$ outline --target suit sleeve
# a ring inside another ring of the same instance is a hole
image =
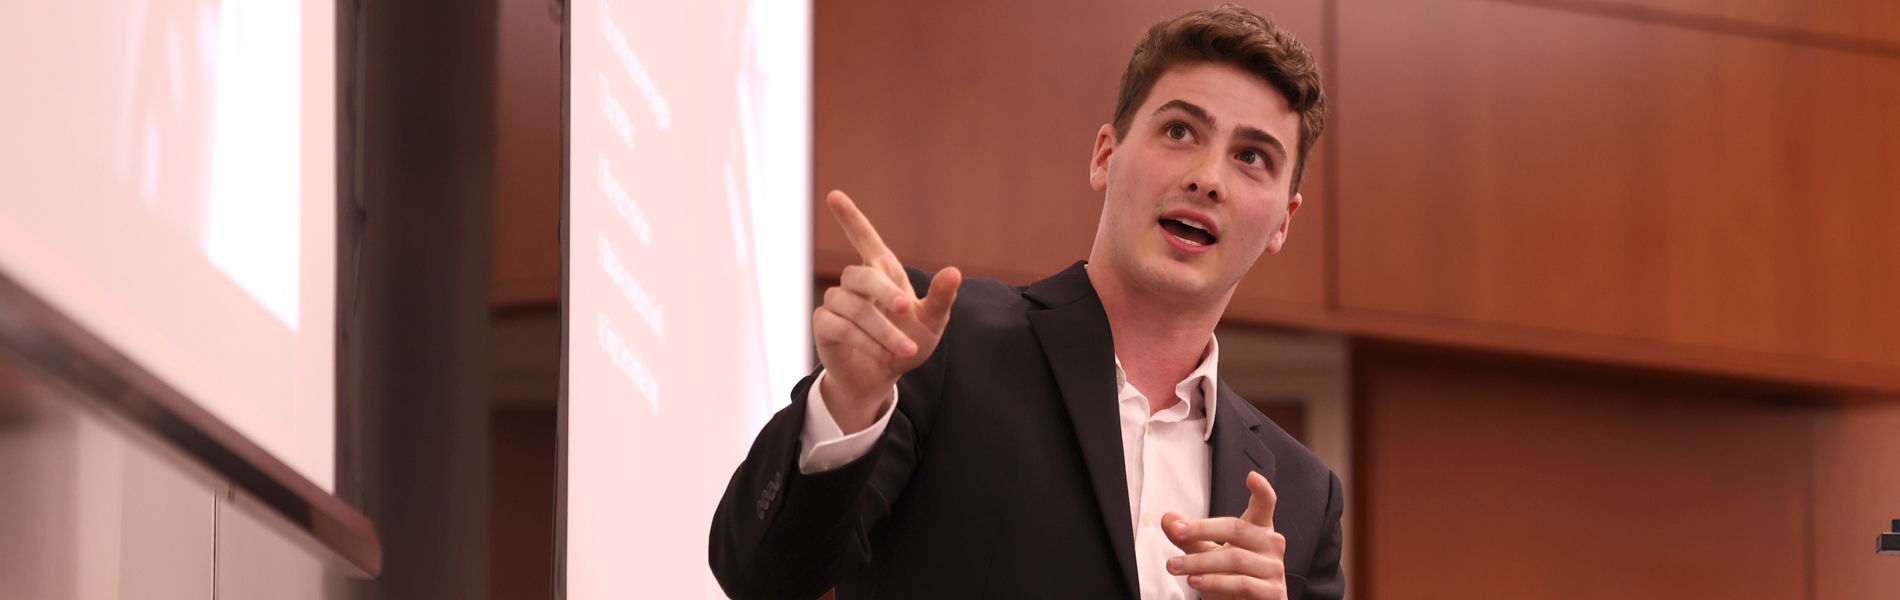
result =
[[[842,466],[816,473],[801,473],[798,464],[810,390],[822,368],[800,382],[791,393],[792,402],[765,424],[744,460],[733,475],[712,519],[709,543],[709,563],[725,594],[736,600],[759,598],[817,598],[846,576],[868,564],[872,557],[871,532],[889,515],[918,462],[929,419],[940,394],[952,333],[948,330],[930,359],[898,380],[898,395],[905,400],[893,407],[888,424],[868,453]],[[911,270],[914,286],[921,272]],[[916,289],[927,289],[927,279]]]
[[[1306,585],[1300,598],[1308,600],[1338,600],[1343,598],[1345,590],[1345,577],[1340,564],[1343,546],[1343,532],[1341,524],[1345,501],[1342,485],[1336,474],[1331,474],[1328,501],[1323,520],[1323,528],[1315,552],[1306,574]]]

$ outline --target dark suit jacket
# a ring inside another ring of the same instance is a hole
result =
[[[791,405],[769,420],[730,482],[712,523],[709,554],[713,574],[732,598],[816,598],[835,585],[840,598],[1135,598],[1139,592],[1119,422],[1113,345],[1108,320],[1081,262],[1063,272],[1024,288],[976,278],[964,281],[943,339],[930,358],[899,381],[899,400],[885,432],[866,456],[834,470],[805,476],[796,468],[813,374],[794,388]],[[1277,490],[1276,530],[1287,538],[1285,561],[1290,599],[1342,597],[1340,521],[1344,500],[1339,480],[1316,457],[1222,383],[1212,437],[1211,516],[1240,516],[1247,504],[1246,471],[1261,472]],[[931,274],[910,270],[915,289],[927,290]]]

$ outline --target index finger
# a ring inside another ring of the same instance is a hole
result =
[[[1211,517],[1206,519],[1177,521],[1171,531],[1167,532],[1169,539],[1179,547],[1184,543],[1195,542],[1207,542],[1217,544],[1238,544],[1243,547],[1258,551],[1266,547],[1266,541],[1274,532],[1239,518],[1231,517]]]
[[[1248,507],[1240,518],[1256,526],[1262,527],[1273,530],[1273,517],[1277,502],[1277,494],[1265,477],[1256,472],[1248,472],[1246,483],[1251,492]]]
[[[888,272],[891,266],[897,262],[894,256],[885,245],[868,219],[842,191],[834,190],[827,197],[827,204],[840,223],[849,241],[858,252],[866,264]]]

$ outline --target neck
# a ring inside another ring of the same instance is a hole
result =
[[[1133,285],[1114,269],[1091,262],[1087,268],[1091,283],[1101,300],[1110,324],[1116,354],[1120,359],[1127,381],[1149,399],[1151,412],[1162,410],[1176,403],[1175,386],[1195,370],[1203,360],[1214,330],[1231,295],[1231,290],[1209,302],[1185,303],[1162,297]]]

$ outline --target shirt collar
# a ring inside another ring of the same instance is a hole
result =
[[[1219,353],[1217,336],[1211,336],[1205,355],[1198,367],[1174,388],[1176,392],[1189,406],[1190,416],[1197,409],[1204,412],[1206,419],[1203,440],[1210,440],[1218,405],[1218,361]],[[1125,373],[1118,355],[1115,359],[1117,388],[1126,394],[1128,386]]]

